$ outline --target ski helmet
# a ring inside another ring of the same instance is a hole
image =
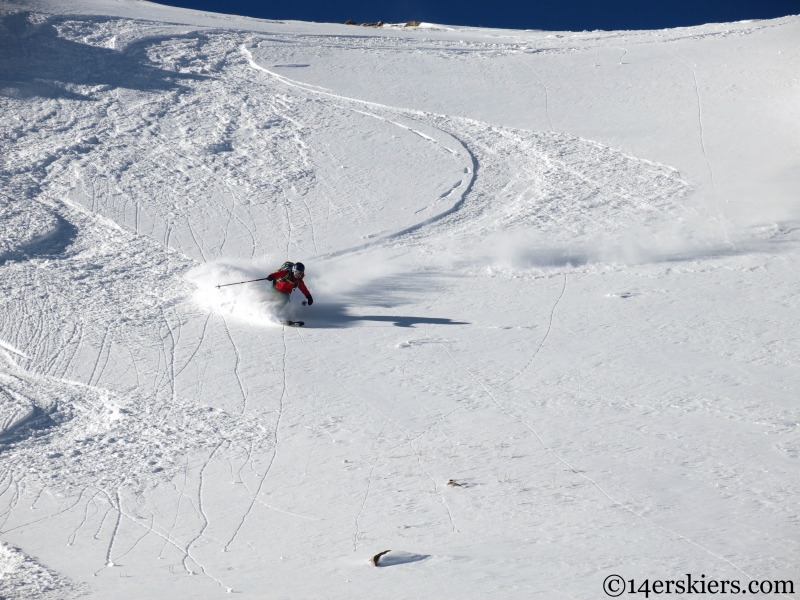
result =
[[[304,277],[304,267],[303,263],[299,262],[298,262],[293,265],[292,270],[293,275],[300,278]]]

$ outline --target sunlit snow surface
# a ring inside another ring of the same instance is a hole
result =
[[[800,263],[800,18],[649,32],[550,33],[441,27],[367,29],[337,25],[262,21],[172,9],[147,2],[0,4],[0,591],[5,598],[213,598],[230,591],[253,598],[600,598],[608,574],[632,578],[794,579],[800,592],[800,451],[798,278]],[[315,304],[303,308],[296,296],[282,314],[273,314],[264,282],[217,288],[221,284],[263,277],[285,260],[304,261]],[[278,325],[286,317],[306,320],[303,329]],[[378,569],[368,560],[387,549]]]

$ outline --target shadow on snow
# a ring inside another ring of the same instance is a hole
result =
[[[348,327],[368,322],[392,324],[397,327],[413,327],[417,325],[466,325],[470,323],[446,318],[391,315],[357,315],[349,314],[347,304],[343,303],[321,302],[316,304],[307,311],[295,318],[300,319],[305,319],[305,328],[323,328]]]
[[[30,241],[15,249],[0,255],[0,266],[9,261],[17,261],[28,260],[32,258],[55,258],[63,255],[74,241],[78,234],[78,227],[56,214],[56,225],[52,230],[41,237]]]
[[[93,98],[63,87],[70,85],[104,85],[145,91],[170,90],[179,88],[178,79],[206,79],[199,75],[169,71],[150,65],[143,51],[143,44],[134,44],[121,51],[74,42],[61,37],[51,22],[32,23],[28,11],[3,16],[0,20],[0,96],[58,98],[88,100]]]
[[[388,567],[422,561],[430,557],[430,555],[426,555],[406,552],[395,552],[384,555],[379,562],[379,567]]]
[[[441,273],[422,274],[418,273],[413,275],[406,274],[385,276],[367,280],[342,296],[343,300],[323,300],[316,303],[310,308],[301,310],[294,306],[288,309],[293,319],[304,320],[307,328],[351,327],[373,323],[377,326],[381,324],[390,324],[396,327],[412,328],[418,325],[467,325],[471,323],[448,318],[399,314],[408,303],[407,298],[418,298],[421,285],[429,290],[435,285],[432,278],[441,280],[448,277]],[[384,314],[364,314],[371,307],[382,307]],[[425,308],[417,308],[422,312],[428,312]],[[426,283],[422,284],[421,279],[427,279]],[[357,309],[361,314],[353,314]]]

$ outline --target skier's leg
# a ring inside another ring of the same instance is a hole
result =
[[[279,291],[273,287],[268,292],[268,300],[272,314],[277,317],[289,301],[290,295]]]

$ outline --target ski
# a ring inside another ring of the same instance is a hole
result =
[[[296,321],[286,320],[281,322],[284,326],[290,326],[301,327],[305,325],[304,321]]]

